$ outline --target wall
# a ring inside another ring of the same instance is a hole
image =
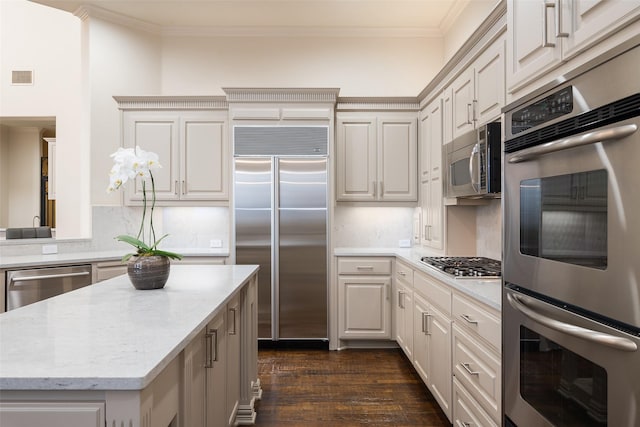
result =
[[[0,222],[0,228],[13,227],[29,227],[33,225],[33,216],[40,216],[40,203],[39,199],[40,191],[40,129],[31,127],[16,127],[2,133],[0,140],[0,146],[3,147],[2,151],[11,161],[6,164],[6,176],[12,178],[4,181],[2,185],[7,198],[6,209],[6,222]]]
[[[502,220],[501,199],[491,200],[490,205],[476,207],[476,236],[477,248],[476,246],[477,255],[500,260],[502,259]]]
[[[0,228],[4,228],[4,224],[8,224],[8,209],[9,201],[8,196],[9,186],[9,163],[8,159],[9,153],[8,151],[9,147],[6,141],[8,141],[8,127],[0,125]]]
[[[457,52],[460,48],[487,17],[500,1],[498,0],[470,0],[467,5],[456,18],[455,21],[447,31],[444,38],[443,49],[443,56],[445,62],[450,60]]]
[[[332,228],[333,247],[366,247],[397,248],[400,239],[412,239],[413,217],[415,208],[409,207],[367,207],[335,206]]]
[[[85,73],[89,78],[90,85],[86,89],[88,93],[86,100],[90,102],[85,110],[91,113],[86,121],[91,150],[91,170],[86,176],[91,176],[91,205],[120,205],[120,192],[107,194],[106,190],[109,180],[109,172],[113,164],[109,156],[121,146],[120,114],[113,96],[122,95],[161,95],[161,48],[159,36],[140,30],[136,30],[95,17],[88,17],[83,22],[83,39],[88,48],[83,53]]]
[[[416,96],[443,66],[442,39],[421,37],[266,37],[165,37],[163,41],[162,92],[166,95],[223,95],[222,87],[330,87],[340,88],[340,96]]]
[[[57,150],[58,158],[57,170],[67,170],[57,177],[57,208],[59,236],[88,236],[90,232],[90,206],[88,202],[88,181],[82,168],[88,168],[88,143],[82,140],[79,123],[82,116],[81,103],[80,21],[68,13],[22,0],[2,0],[0,4],[0,41],[1,45],[0,78],[0,117],[56,117]],[[11,85],[11,70],[34,70],[34,85]]]

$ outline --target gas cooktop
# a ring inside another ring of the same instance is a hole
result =
[[[422,257],[421,261],[426,264],[457,278],[481,278],[488,279],[501,277],[501,261],[483,257]]]

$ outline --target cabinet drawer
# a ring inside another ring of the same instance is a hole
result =
[[[452,364],[454,377],[468,390],[470,394],[496,422],[500,420],[501,408],[501,364],[499,358],[487,347],[465,334],[461,328],[454,324],[453,331],[453,351]]]
[[[345,257],[338,258],[338,274],[343,275],[347,274],[368,275],[391,275],[392,269],[392,260],[389,258],[367,258]]]
[[[478,302],[473,302],[455,293],[453,299],[453,320],[458,324],[490,343],[500,354],[501,348],[501,322],[499,317],[491,313],[486,309],[480,306]]]
[[[396,260],[395,267],[395,276],[396,280],[408,286],[413,287],[414,279],[414,271],[411,267],[404,263]]]
[[[493,427],[498,427],[498,424],[490,418],[458,381],[454,378],[453,383],[453,426],[470,426]]]
[[[447,315],[451,315],[451,297],[452,293],[450,288],[427,275],[427,274],[415,271],[414,276],[414,289],[422,295],[441,310]]]

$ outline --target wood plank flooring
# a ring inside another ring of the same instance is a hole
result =
[[[346,427],[350,426],[439,427],[451,427],[450,423],[424,384],[400,349],[369,350],[351,349],[342,351],[287,349],[260,349],[258,366],[263,392],[262,400],[256,402],[257,417],[256,427],[286,426],[323,427],[334,426]]]

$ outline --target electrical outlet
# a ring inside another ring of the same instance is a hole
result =
[[[411,247],[411,244],[410,239],[403,239],[399,240],[399,247],[402,248],[407,248]]]
[[[211,240],[210,241],[210,247],[213,248],[222,248],[222,240],[218,239],[213,239]]]
[[[50,245],[42,245],[42,254],[54,254],[58,253],[58,247],[56,244],[52,244]]]

